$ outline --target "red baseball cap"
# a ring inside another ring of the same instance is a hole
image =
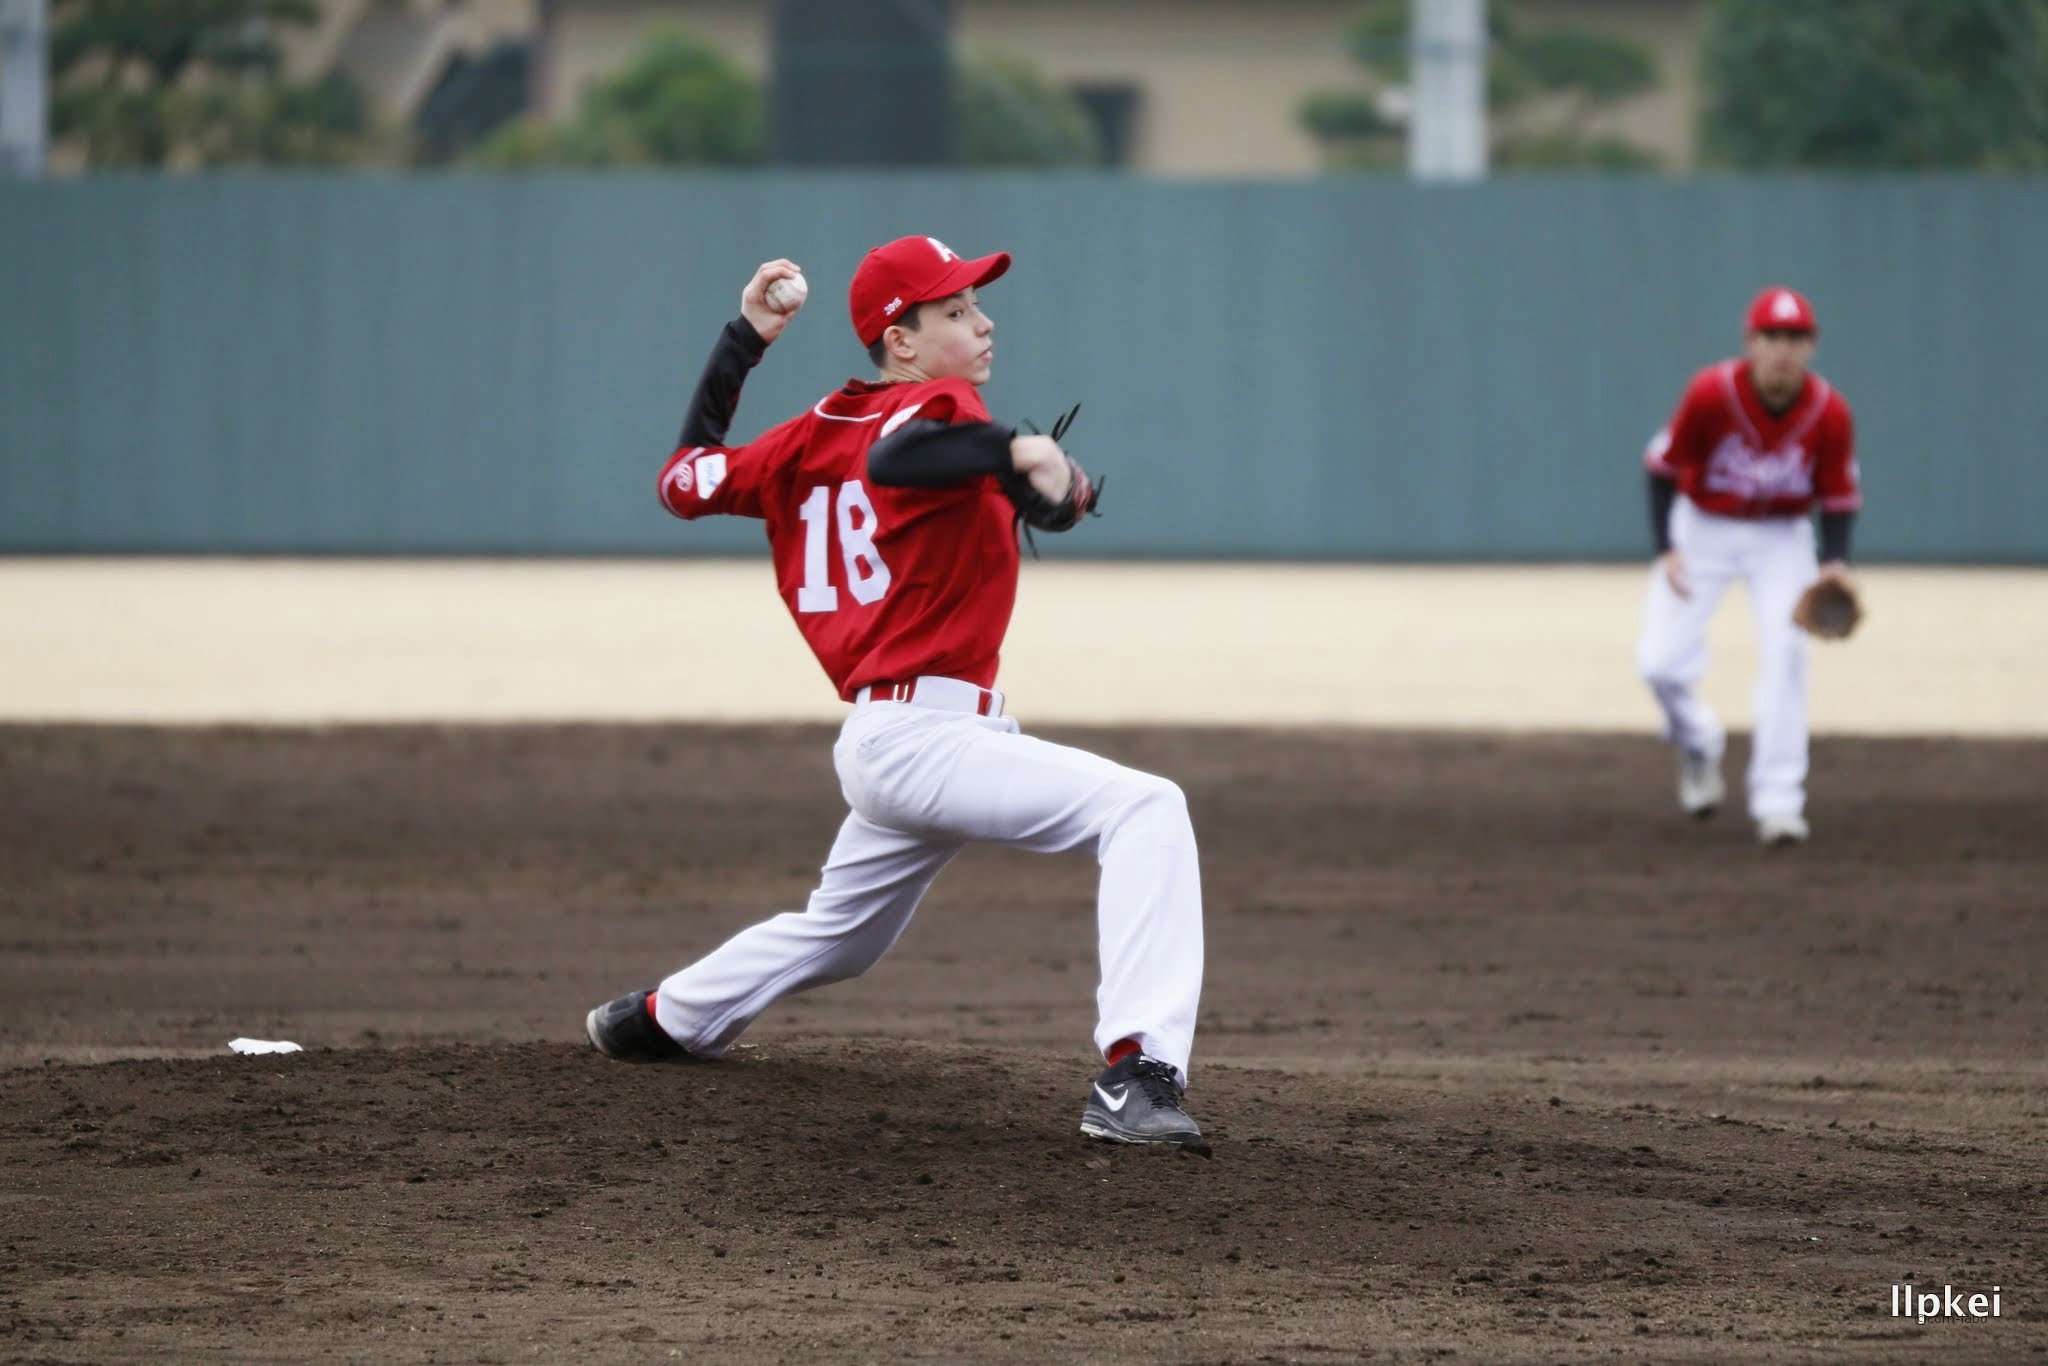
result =
[[[1781,331],[1817,334],[1817,324],[1811,303],[1804,296],[1787,288],[1774,286],[1762,290],[1751,303],[1747,315],[1747,328],[1750,332]]]
[[[1012,262],[1006,251],[966,260],[933,236],[906,236],[869,251],[855,272],[848,292],[852,325],[863,345],[873,345],[897,315],[910,305],[947,296],[991,282],[1005,273]]]

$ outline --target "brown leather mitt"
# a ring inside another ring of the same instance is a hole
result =
[[[1827,640],[1845,640],[1854,632],[1864,615],[1864,609],[1855,591],[1841,580],[1823,577],[1810,586],[1797,601],[1792,616],[1794,623],[1815,637]]]

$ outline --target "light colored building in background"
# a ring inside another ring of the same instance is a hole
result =
[[[337,68],[356,79],[379,114],[394,122],[407,122],[445,76],[454,58],[477,58],[503,41],[529,41],[538,28],[539,0],[319,0],[317,23],[308,30],[280,33],[288,75],[302,80]]]
[[[1290,177],[1312,175],[1321,168],[1319,149],[1295,115],[1311,92],[1364,87],[1366,75],[1345,51],[1344,29],[1360,8],[1358,0],[955,0],[955,43],[1016,54],[1088,99],[1129,169],[1167,176]],[[456,52],[474,56],[508,38],[546,39],[532,86],[532,107],[550,119],[566,118],[585,89],[627,59],[647,29],[663,23],[684,23],[727,52],[742,68],[765,80],[771,65],[769,0],[327,0],[318,34],[294,46],[292,66],[299,73],[337,63],[361,80],[385,117],[403,121],[420,106]],[[1517,0],[1531,24],[1576,23],[1609,28],[1643,43],[1657,58],[1660,86],[1591,119],[1588,131],[1628,137],[1675,170],[1689,169],[1695,158],[1700,18],[1706,0]]]

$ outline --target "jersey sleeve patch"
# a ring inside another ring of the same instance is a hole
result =
[[[693,464],[695,468],[694,480],[699,500],[710,500],[719,486],[726,478],[728,468],[727,455],[723,452],[710,452],[678,467],[687,472]],[[679,480],[680,488],[686,492],[689,486]]]
[[[1675,477],[1678,472],[1666,459],[1672,444],[1671,430],[1667,427],[1658,430],[1648,443],[1643,453],[1643,462],[1649,469],[1658,473]]]
[[[673,459],[665,471],[658,487],[658,493],[661,503],[672,513],[680,515],[679,500],[692,491],[695,481],[693,461],[703,448],[697,447],[681,453]]]

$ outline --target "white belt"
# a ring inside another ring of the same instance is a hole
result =
[[[986,716],[1001,716],[1005,697],[999,690],[983,688],[966,681],[943,676],[921,676],[905,682],[878,682],[857,690],[852,701],[858,706],[875,702],[896,702],[938,709],[966,712]]]

